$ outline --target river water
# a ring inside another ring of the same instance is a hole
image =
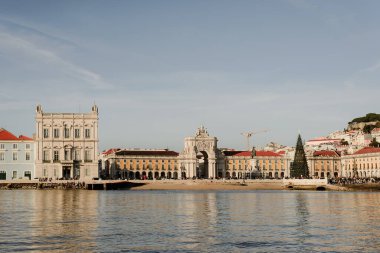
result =
[[[380,193],[289,191],[130,191],[40,190],[6,190],[0,192],[0,252],[190,252],[380,252]]]

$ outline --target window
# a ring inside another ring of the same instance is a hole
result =
[[[66,161],[71,160],[70,157],[70,150],[65,150],[64,153],[64,158]]]
[[[54,138],[59,138],[59,129],[54,129],[54,134],[53,132]]]
[[[18,145],[17,144],[13,144],[13,149],[18,149]]]
[[[4,152],[0,152],[0,160],[4,160],[5,159],[5,155]]]
[[[65,128],[64,131],[64,137],[66,138],[70,138],[70,129],[69,128]]]
[[[24,177],[27,178],[29,178],[30,181],[31,177],[31,171],[25,171],[24,173]]]
[[[43,177],[47,177],[47,169],[43,169]]]
[[[53,171],[53,176],[56,177],[57,177],[57,172],[55,168]]]
[[[59,151],[55,150],[54,153],[54,161],[58,161],[59,159]]]
[[[85,129],[85,138],[90,138],[90,129]]]
[[[12,179],[17,179],[17,171],[13,171],[12,174]]]
[[[80,129],[75,129],[74,132],[75,138],[80,138]]]
[[[47,129],[43,129],[43,137],[45,138],[49,138],[49,130]]]
[[[1,150],[5,149],[5,145],[3,143],[1,144],[0,145],[0,149],[3,149]]]
[[[14,152],[13,153],[13,161],[16,161],[18,158],[18,153]]]
[[[80,160],[80,150],[75,150],[74,153],[74,160]]]
[[[0,171],[0,180],[6,180],[6,172],[4,171]]]
[[[26,159],[28,162],[30,159],[30,152],[26,152],[25,160]]]
[[[89,169],[87,167],[85,170],[85,176],[89,176]]]
[[[26,144],[26,149],[29,150],[31,146],[29,145],[31,144]]]
[[[48,150],[44,150],[43,153],[43,160],[45,161],[49,161],[50,159],[49,151]]]

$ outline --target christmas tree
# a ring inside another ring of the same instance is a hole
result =
[[[305,153],[303,145],[300,134],[299,133],[298,138],[295,153],[293,164],[291,166],[290,173],[290,177],[299,178],[308,178],[309,176],[309,172]]]

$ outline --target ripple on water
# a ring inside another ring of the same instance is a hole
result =
[[[206,191],[100,191],[0,191],[1,204],[0,209],[0,252],[7,252],[146,252],[322,252],[377,252],[380,247],[380,211],[378,207],[380,200],[380,193],[287,192],[279,191],[214,192]]]

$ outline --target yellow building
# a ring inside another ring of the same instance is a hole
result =
[[[255,178],[259,177],[270,178],[280,178],[289,177],[290,159],[281,154],[270,151],[239,151],[219,149],[217,146],[218,138],[210,136],[205,128],[202,125],[196,132],[194,136],[185,138],[183,152],[179,153],[165,149],[159,150],[129,150],[111,149],[103,153],[101,160],[102,162],[101,177],[113,179],[123,178],[134,179],[175,179],[198,178],[210,179],[225,178]]]
[[[310,173],[313,177],[318,178],[323,178],[340,177],[341,175],[341,157],[340,153],[336,151],[327,150],[323,150],[321,151],[316,151],[314,152],[312,157],[309,157]]]
[[[179,177],[178,158],[179,153],[165,149],[164,149],[162,150],[109,150],[107,156],[107,161],[105,166],[104,177],[127,179],[162,179],[160,178],[176,179]]]
[[[289,177],[290,160],[284,156],[274,152],[270,151],[256,151],[253,157],[251,151],[223,151],[225,158],[226,178],[254,178],[258,177],[269,178],[282,178]]]
[[[361,178],[372,177],[380,177],[380,148],[370,147],[366,147],[351,155],[347,155],[342,157],[342,176],[347,177],[357,177]]]

